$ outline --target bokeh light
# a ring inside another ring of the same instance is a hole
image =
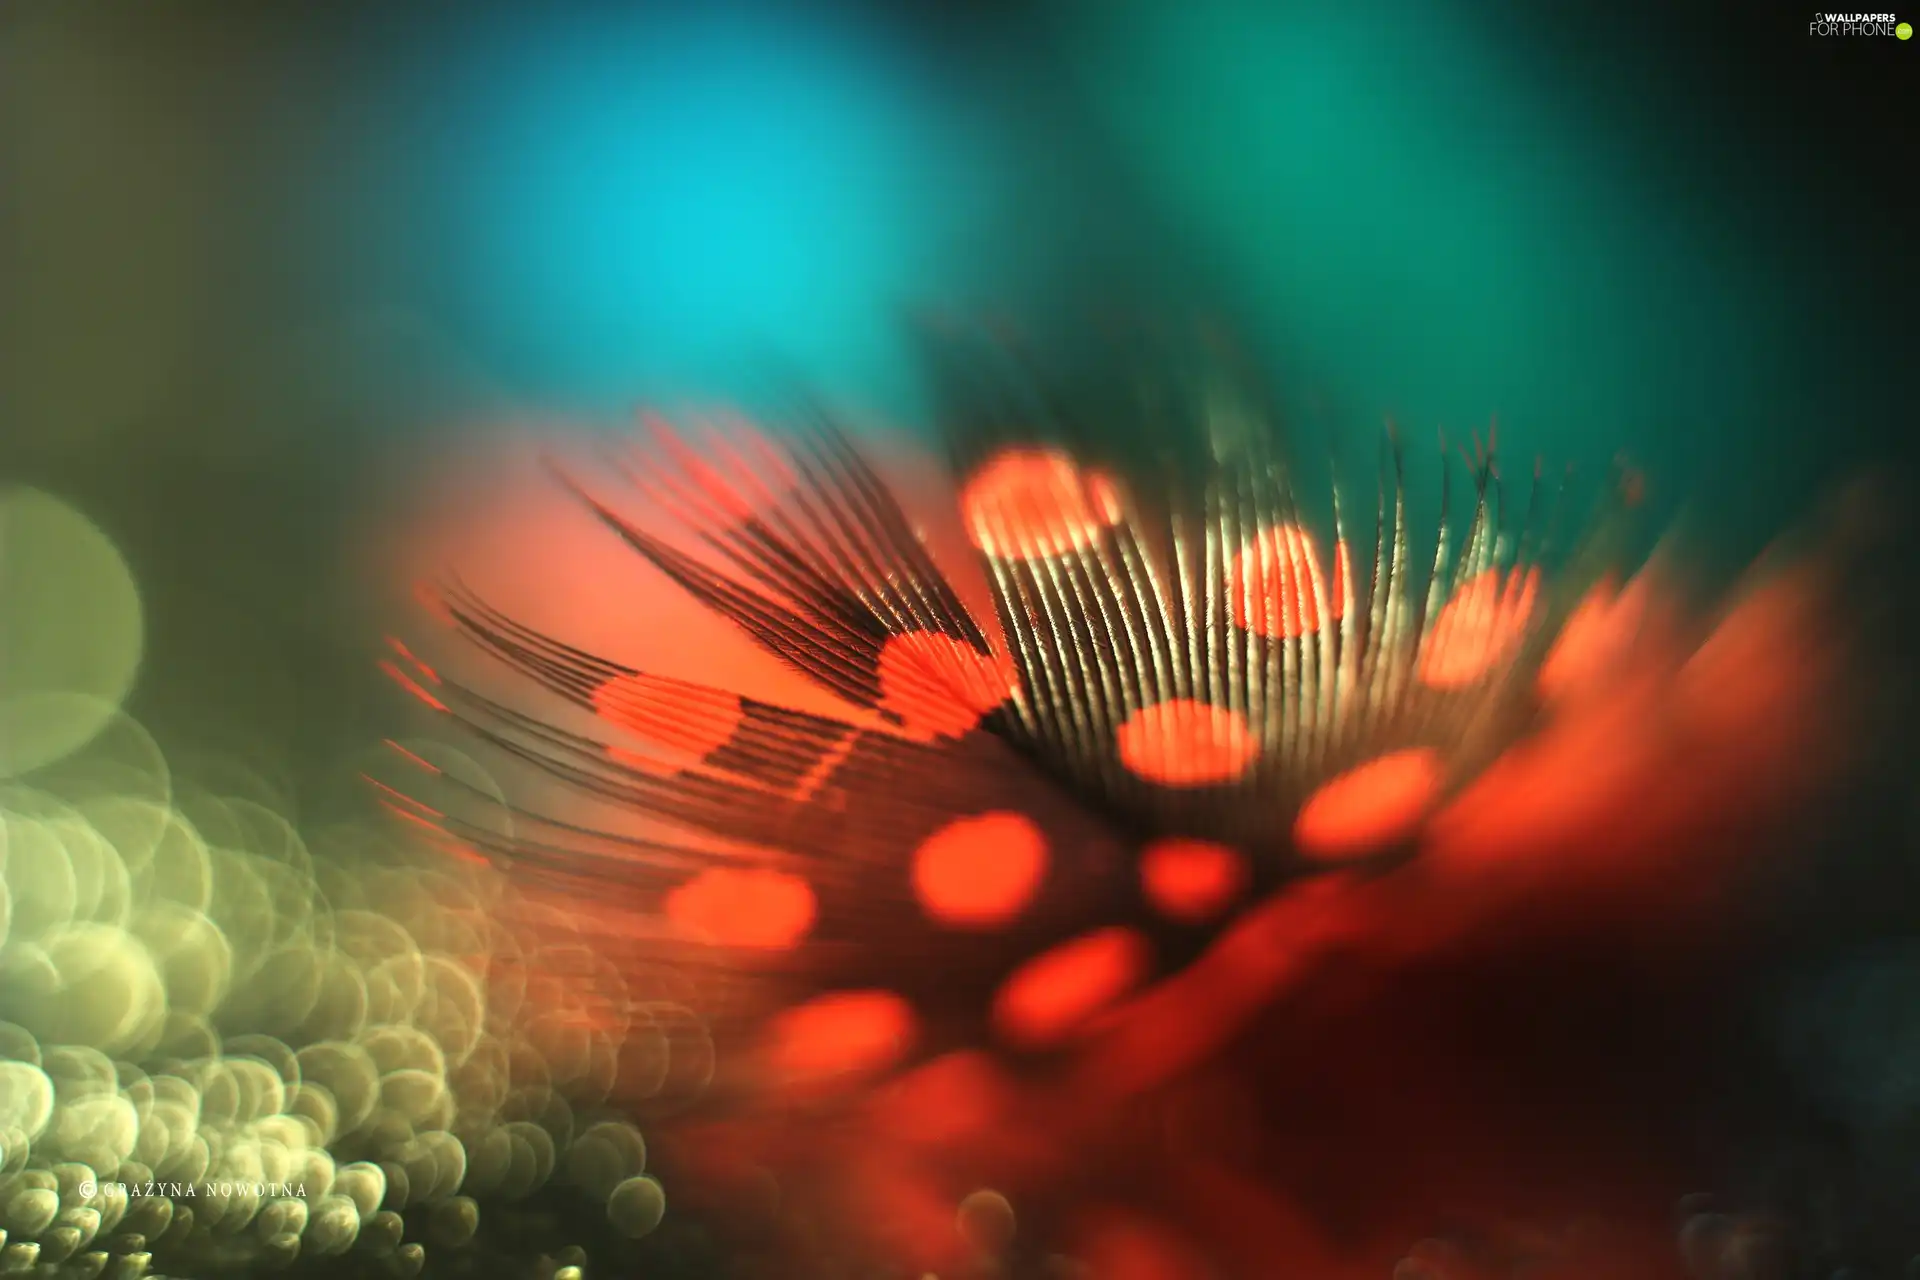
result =
[[[108,704],[90,700],[92,740],[66,757],[0,785],[0,1221],[14,1258],[78,1275],[137,1274],[156,1256],[194,1272],[244,1273],[357,1250],[413,1274],[428,1247],[457,1253],[475,1247],[486,1203],[525,1201],[559,1178],[602,1207],[608,1231],[645,1237],[667,1213],[661,1185],[646,1176],[647,1145],[627,1115],[606,1110],[616,1079],[643,1098],[676,1080],[672,1056],[698,1022],[687,1011],[644,998],[614,966],[592,959],[563,920],[522,896],[490,865],[412,843],[385,822],[339,821],[306,832],[268,802],[274,787],[242,758],[214,758],[206,775],[178,772],[137,721]],[[453,748],[414,740],[413,760],[433,759],[484,797],[499,789],[472,760]],[[92,527],[58,507],[54,529]],[[681,1029],[675,1037],[647,1033],[657,1020]]]
[[[94,737],[131,689],[140,664],[144,635],[140,597],[126,564],[110,540],[85,517],[49,494],[17,488],[0,490],[0,777],[15,775],[63,757]]]

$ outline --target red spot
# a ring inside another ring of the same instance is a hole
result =
[[[1568,618],[1542,666],[1537,680],[1541,696],[1553,702],[1592,685],[1621,658],[1645,619],[1648,596],[1647,582],[1643,577],[1619,593],[1610,579],[1597,584]]]
[[[919,631],[891,637],[881,649],[878,670],[883,705],[901,716],[911,727],[954,738],[973,729],[984,715],[1006,701],[1018,688],[1018,680],[1006,656],[981,654],[965,641],[939,633]]]
[[[908,1051],[914,1034],[914,1017],[907,1001],[887,991],[872,990],[831,993],[785,1011],[771,1021],[768,1060],[774,1069],[791,1081],[814,1082],[880,1070],[899,1060]]]
[[[1328,615],[1335,620],[1343,616],[1348,557],[1345,542],[1336,542],[1332,581],[1324,579],[1312,535],[1297,526],[1283,523],[1263,530],[1234,556],[1228,567],[1228,588],[1236,625],[1265,637],[1290,638],[1319,630],[1320,623],[1319,596],[1325,595]]]
[[[1149,902],[1164,916],[1183,923],[1201,923],[1218,917],[1244,893],[1249,879],[1245,858],[1236,850],[1214,842],[1175,837],[1156,841],[1142,853],[1140,864],[1142,887]]]
[[[746,948],[784,950],[798,946],[815,922],[816,904],[813,891],[803,878],[767,869],[709,868],[667,894],[663,911],[673,923],[720,945]]]
[[[1260,752],[1260,743],[1242,715],[1231,710],[1195,700],[1175,699],[1151,705],[1133,714],[1117,731],[1117,743],[1122,763],[1141,778],[1167,787],[1196,787],[1232,781],[1244,773]]]
[[[640,672],[610,678],[595,689],[591,698],[598,714],[609,723],[634,732],[659,746],[703,758],[727,743],[741,723],[742,708],[738,698],[722,691]],[[615,748],[612,753],[618,758],[626,754]]]
[[[1101,473],[1084,474],[1068,455],[1057,450],[1014,449],[1000,452],[973,474],[960,493],[960,508],[970,538],[980,550],[994,557],[1032,559],[1055,556],[1093,546],[1102,531],[1119,520],[1121,514],[1116,485]]]
[[[1007,979],[995,997],[993,1012],[995,1027],[1010,1041],[1033,1048],[1053,1043],[1081,1028],[1094,1016],[1131,991],[1144,978],[1151,958],[1147,943],[1138,933],[1122,927],[1113,927],[1082,936],[1030,960]]]
[[[1040,830],[1027,818],[1015,812],[995,812],[951,821],[923,841],[913,856],[912,883],[915,896],[929,916],[947,925],[990,929],[1010,922],[1028,905],[1038,888],[1047,866],[1047,847]]]
[[[1438,796],[1444,774],[1438,755],[1429,749],[1415,748],[1390,753],[1343,773],[1320,787],[1302,809],[1294,827],[1294,845],[1303,856],[1324,862],[1367,856],[1412,832]]]
[[[1508,573],[1503,585],[1498,570],[1487,570],[1466,583],[1443,608],[1432,629],[1421,665],[1421,681],[1434,688],[1460,688],[1479,679],[1510,654],[1524,634],[1533,610],[1539,579],[1538,569],[1515,569]]]

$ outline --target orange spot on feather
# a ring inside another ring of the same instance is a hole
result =
[[[1260,752],[1260,743],[1242,715],[1229,709],[1189,699],[1171,699],[1144,708],[1130,716],[1117,730],[1117,744],[1122,763],[1142,779],[1168,787],[1194,787],[1231,782],[1244,774]]]
[[[1320,597],[1325,596],[1328,616],[1336,620],[1343,616],[1348,555],[1344,541],[1336,543],[1332,580],[1324,578],[1313,537],[1299,526],[1284,523],[1263,530],[1234,556],[1228,567],[1228,586],[1235,624],[1259,635],[1274,638],[1290,638],[1315,632],[1320,628]]]
[[[773,1069],[791,1082],[819,1082],[881,1070],[902,1058],[911,1046],[916,1024],[908,1002],[891,992],[873,990],[830,993],[780,1013],[769,1024],[768,1060]]]
[[[1620,661],[1646,619],[1649,591],[1644,575],[1620,592],[1610,579],[1596,584],[1568,618],[1543,663],[1538,678],[1539,692],[1548,701],[1557,701],[1592,685]]]
[[[962,489],[958,502],[970,537],[979,550],[996,557],[1033,559],[1055,556],[1091,547],[1104,529],[1118,522],[1121,514],[1116,485],[1101,473],[1084,473],[1068,455],[1056,449],[1028,449],[1002,450],[975,472]]]
[[[610,678],[595,689],[591,699],[598,714],[610,723],[634,732],[657,746],[703,758],[727,743],[739,726],[744,712],[738,697],[718,690],[640,672]],[[637,764],[642,759],[615,747],[615,758],[629,757]]]
[[[1435,620],[1421,664],[1420,679],[1430,687],[1448,689],[1464,687],[1480,679],[1507,657],[1522,638],[1533,611],[1539,580],[1538,569],[1512,569],[1502,581],[1498,570],[1486,570],[1461,586]]]
[[[1218,843],[1185,838],[1167,838],[1149,845],[1141,854],[1140,869],[1143,890],[1149,902],[1164,916],[1183,923],[1201,923],[1219,916],[1245,891],[1249,879],[1246,861],[1238,851]]]
[[[1082,936],[1030,960],[1009,977],[994,998],[993,1025],[1009,1041],[1027,1047],[1041,1047],[1054,1043],[1083,1028],[1093,1017],[1131,991],[1145,976],[1151,960],[1147,942],[1137,932],[1121,927],[1113,927]]]
[[[878,671],[883,706],[901,716],[911,727],[954,738],[972,730],[984,715],[1008,700],[1019,686],[1010,661],[1003,654],[982,654],[965,641],[939,633],[920,631],[889,637],[880,653]]]
[[[995,812],[951,821],[923,841],[913,856],[912,885],[917,899],[928,914],[941,923],[958,927],[989,928],[1009,923],[1029,904],[1040,884],[1047,866],[1047,847],[1040,830],[1027,818],[1015,812]]]
[[[1294,825],[1294,843],[1301,855],[1325,862],[1370,855],[1412,832],[1439,794],[1444,772],[1437,754],[1423,747],[1390,753],[1343,773],[1320,787],[1303,808]]]
[[[806,881],[798,876],[766,869],[709,868],[667,894],[663,911],[673,923],[721,945],[754,949],[787,950],[799,945],[813,926],[817,909],[813,891]]]

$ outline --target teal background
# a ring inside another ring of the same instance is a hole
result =
[[[1590,466],[1620,449],[1648,469],[1663,514],[1685,499],[1717,557],[1745,556],[1817,488],[1890,438],[1888,389],[1905,357],[1893,338],[1900,271],[1912,272],[1912,252],[1888,245],[1885,208],[1852,200],[1821,171],[1823,162],[1847,163],[1813,117],[1779,121],[1791,86],[1774,85],[1773,107],[1752,108],[1753,88],[1715,76],[1740,73],[1738,44],[1704,52],[1681,21],[1635,37],[1636,14],[1563,11],[1559,19],[1494,6],[1391,4],[1343,7],[1208,0],[1174,6],[1127,1],[1062,5],[1063,47],[1096,115],[1120,138],[1128,172],[1170,223],[1186,230],[1218,295],[1235,299],[1301,421],[1330,404],[1336,436],[1393,415],[1416,440],[1501,420],[1518,450]],[[1862,50],[1855,91],[1864,92],[1880,50]],[[1884,175],[1892,157],[1867,162]]]

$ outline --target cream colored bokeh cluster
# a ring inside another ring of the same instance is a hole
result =
[[[27,690],[24,657],[12,662],[0,730],[14,731],[0,776],[0,1274],[138,1277],[159,1261],[168,1271],[249,1273],[314,1255],[383,1254],[396,1275],[419,1274],[432,1250],[456,1250],[474,1241],[484,1203],[522,1199],[560,1178],[604,1204],[612,1226],[632,1236],[653,1230],[666,1208],[640,1133],[608,1107],[666,1082],[673,1043],[662,1027],[690,1022],[685,1011],[631,999],[621,974],[570,933],[566,920],[526,902],[496,870],[371,819],[300,829],[290,800],[239,758],[178,772],[150,735],[118,706],[131,680],[124,643],[83,672],[98,689]],[[26,517],[119,563],[111,548],[36,495]],[[419,1207],[426,1238],[408,1241],[401,1213]],[[126,621],[125,601],[109,600],[103,618]],[[0,589],[0,611],[25,600]]]

